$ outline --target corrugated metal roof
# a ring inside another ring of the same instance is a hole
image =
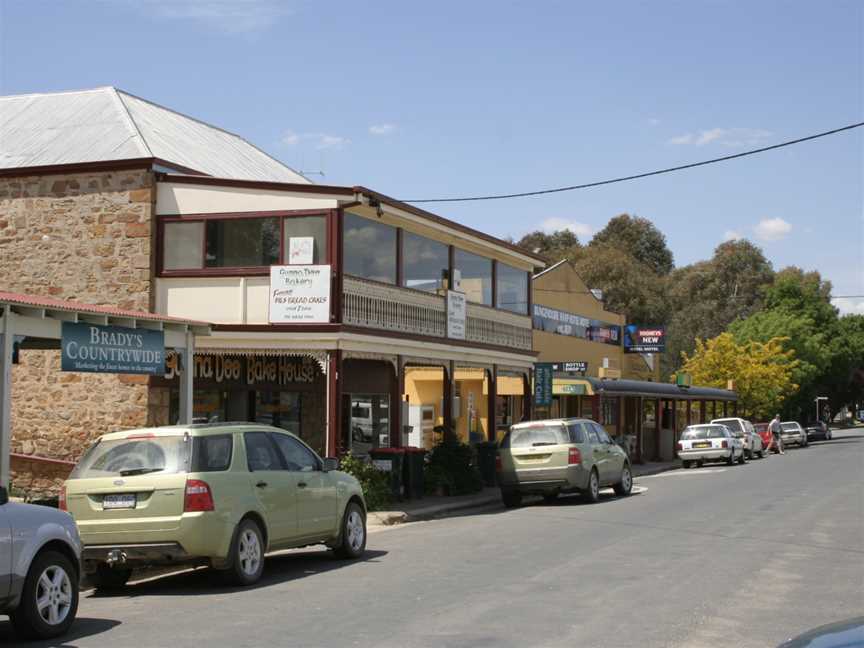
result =
[[[0,97],[0,168],[16,168],[154,157],[210,175],[225,178],[310,184],[309,180],[238,136],[114,88],[105,87],[90,90]]]

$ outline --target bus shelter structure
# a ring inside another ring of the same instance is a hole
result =
[[[61,349],[63,322],[92,324],[98,327],[119,327],[134,330],[160,331],[164,336],[164,348],[175,350],[185,365],[190,366],[194,353],[196,335],[209,335],[211,329],[208,323],[110,307],[93,305],[38,296],[0,291],[0,485],[8,487],[10,478],[11,432],[12,367],[15,357],[20,351],[30,349]],[[184,371],[179,395],[180,423],[192,423],[193,406],[193,371]]]

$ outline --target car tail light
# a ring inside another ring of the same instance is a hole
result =
[[[721,443],[721,448],[728,448],[728,442],[727,440],[723,440]]]
[[[503,466],[502,459],[500,455],[496,455],[496,462],[495,464],[496,472],[500,472],[503,470]]]
[[[67,511],[66,487],[64,484],[61,488],[58,499],[58,506],[59,510]]]
[[[682,451],[683,449],[683,445],[680,441],[676,443],[676,448],[678,451]]]
[[[570,447],[568,453],[568,465],[578,465],[582,463],[581,453],[579,449],[575,447]]]
[[[188,479],[185,488],[184,512],[214,511],[214,505],[211,491],[209,485],[205,482],[200,480]]]

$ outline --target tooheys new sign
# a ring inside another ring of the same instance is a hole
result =
[[[635,325],[627,325],[624,329],[624,353],[661,353],[665,351],[665,328],[661,327],[642,327]]]
[[[160,375],[165,373],[165,356],[164,333],[160,331],[80,323],[63,322],[61,332],[61,367],[62,371]]]

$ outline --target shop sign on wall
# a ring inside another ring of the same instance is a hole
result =
[[[257,385],[276,385],[283,386],[300,383],[313,383],[320,372],[317,363],[309,357],[279,356],[234,356],[213,354],[215,355],[195,355],[193,365],[193,380],[211,382],[221,385],[235,384],[252,386]],[[172,351],[166,358],[164,379],[170,381],[182,374],[178,355]]]
[[[624,353],[661,353],[665,351],[665,327],[640,327],[636,325],[627,325],[624,330]]]
[[[327,265],[290,265],[288,266],[271,266],[270,282],[269,323],[330,323],[331,267]]]
[[[553,363],[553,371],[571,373],[580,373],[585,374],[588,370],[588,361],[573,361],[569,362]]]
[[[291,237],[289,241],[289,263],[293,265],[301,265],[306,264],[310,265],[314,263],[314,237]]]
[[[165,355],[164,332],[159,331],[82,323],[63,322],[61,330],[61,367],[62,371],[104,373],[160,375],[165,372]]]
[[[464,293],[448,290],[447,294],[447,338],[466,340],[467,305],[466,298]]]
[[[588,318],[575,314],[551,308],[538,304],[533,304],[532,323],[534,329],[541,331],[613,345],[620,345],[620,326],[613,324]]]

